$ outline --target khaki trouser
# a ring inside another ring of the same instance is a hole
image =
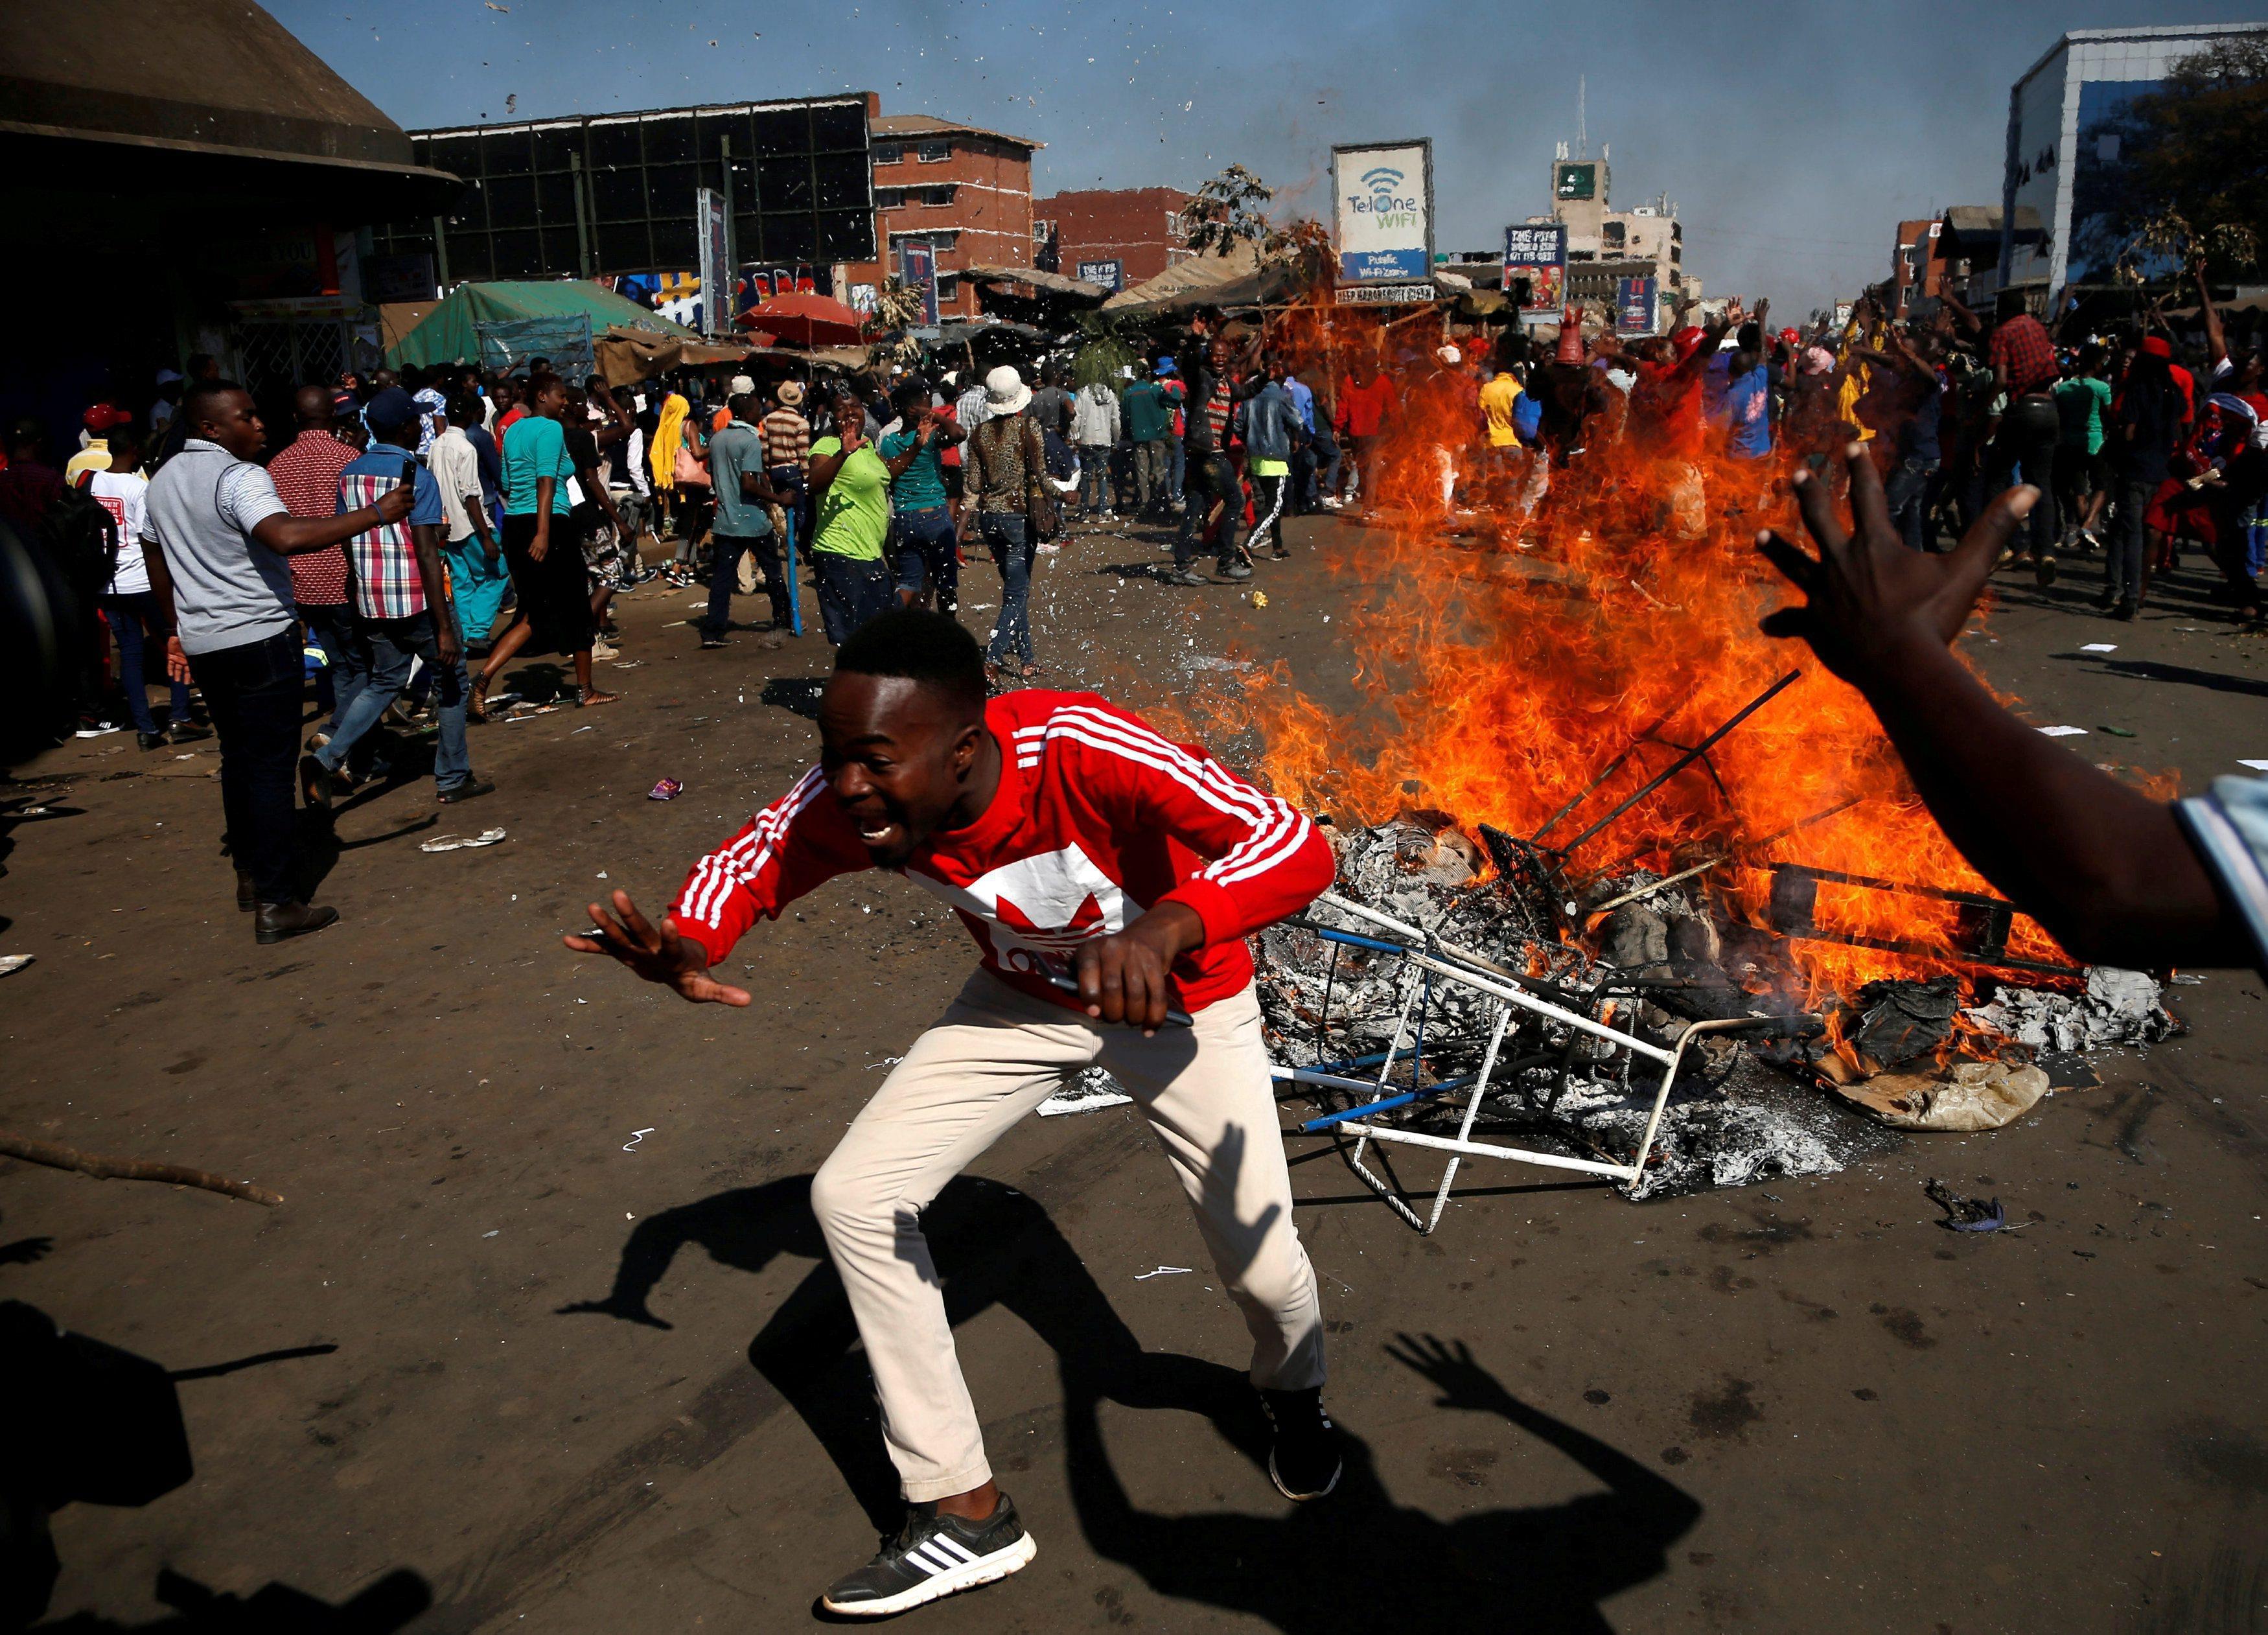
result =
[[[981,970],[896,1067],[813,1180],[812,1204],[847,1292],[877,1385],[887,1444],[909,1501],[932,1500],[977,1488],[990,1477],[976,1414],[957,1361],[939,1278],[918,1217],[945,1184],[1079,1070],[1100,1064],[1116,1077],[1145,1114],[1193,1206],[1198,1228],[1256,1342],[1250,1374],[1256,1386],[1285,1389],[1319,1387],[1325,1374],[1322,1323],[1314,1272],[1298,1237],[1256,998],[1250,987],[1197,1013],[1193,1028],[1169,1025],[1150,1038],[1027,997]]]

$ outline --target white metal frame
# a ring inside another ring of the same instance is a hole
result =
[[[1414,967],[1490,996],[1497,1001],[1495,1019],[1480,1072],[1473,1081],[1456,1138],[1450,1138],[1368,1122],[1347,1121],[1337,1127],[1359,1137],[1351,1160],[1354,1172],[1415,1229],[1428,1235],[1439,1224],[1461,1160],[1466,1155],[1510,1160],[1635,1182],[1642,1176],[1677,1072],[1690,1043],[1705,1033],[1748,1025],[1751,1018],[1732,1018],[1689,1023],[1671,1047],[1664,1048],[1537,997],[1517,985],[1426,951],[1439,943],[1421,929],[1329,892],[1319,901],[1412,941],[1403,956]],[[1662,1064],[1664,1071],[1642,1138],[1631,1163],[1624,1165],[1473,1141],[1470,1134],[1515,1008],[1537,1014]],[[1421,1220],[1387,1182],[1362,1164],[1363,1149],[1373,1140],[1441,1150],[1451,1155],[1428,1219]],[[1276,1068],[1276,1078],[1386,1094],[1386,1080],[1401,1052],[1411,1008],[1422,984],[1412,983],[1376,1084],[1305,1070]]]

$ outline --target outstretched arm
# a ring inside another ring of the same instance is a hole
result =
[[[2245,936],[2167,805],[2148,799],[2045,738],[2007,711],[1950,651],[2014,527],[2037,499],[2037,490],[2019,486],[1997,499],[1950,556],[1931,556],[1907,551],[1889,520],[1879,478],[1861,446],[1846,449],[1855,529],[1846,534],[1823,484],[1802,471],[1795,478],[1804,525],[1821,552],[1816,559],[1771,530],[1758,534],[1758,548],[1808,599],[1764,619],[1766,634],[1805,638],[1830,670],[1861,690],[1882,723],[1928,809],[1972,866],[2080,959],[2139,968],[2252,963]]]
[[[2192,263],[2191,269],[2198,295],[2207,344],[2212,362],[2216,370],[2230,357],[2223,323],[2212,300],[2207,284],[2205,261],[2200,259]]]

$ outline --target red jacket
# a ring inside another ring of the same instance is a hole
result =
[[[1068,975],[1078,943],[1119,931],[1164,900],[1187,903],[1203,922],[1204,946],[1176,961],[1172,973],[1183,1007],[1193,1011],[1241,991],[1251,980],[1253,966],[1243,937],[1305,906],[1332,882],[1335,863],[1329,843],[1303,814],[1232,773],[1201,749],[1170,743],[1134,716],[1094,695],[1023,689],[990,701],[986,720],[1001,750],[1000,787],[982,817],[964,829],[938,834],[901,872],[956,910],[979,946],[984,968],[1033,997],[1074,1007],[1077,1001],[1048,982],[1049,971]],[[756,918],[770,918],[832,876],[874,866],[818,767],[692,870],[672,910],[680,930],[720,961]]]

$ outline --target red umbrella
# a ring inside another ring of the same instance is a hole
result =
[[[861,336],[861,318],[852,308],[831,298],[815,293],[792,292],[773,298],[740,314],[740,324],[745,328],[761,328],[783,339],[808,346],[855,343]]]

